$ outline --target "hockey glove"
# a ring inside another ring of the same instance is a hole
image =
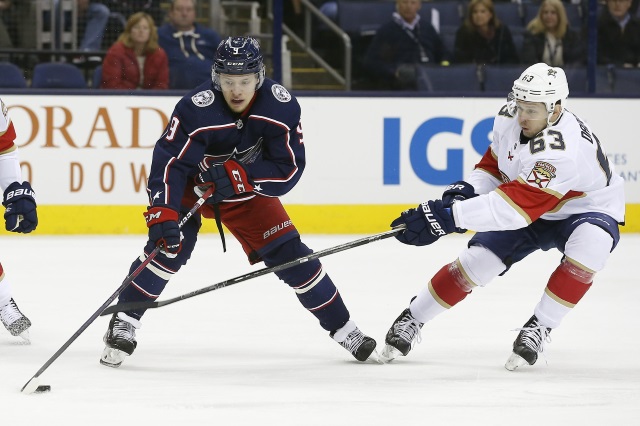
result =
[[[474,187],[470,184],[464,181],[458,181],[454,183],[449,185],[448,185],[443,193],[442,197],[442,201],[445,208],[450,208],[455,201],[460,201],[476,197],[475,191]]]
[[[454,232],[456,228],[451,212],[450,208],[445,208],[441,200],[424,202],[416,208],[404,211],[399,218],[395,219],[391,224],[392,228],[404,224],[407,230],[395,236],[403,244],[422,246],[431,244],[438,240],[440,237]]]
[[[170,208],[166,207],[152,206],[154,207],[148,207],[148,211],[143,213],[145,217],[149,231],[148,233],[150,242],[151,241],[157,246],[162,247],[162,251],[170,258],[175,257],[181,249],[181,234],[178,222],[178,212]]]
[[[474,187],[470,184],[464,181],[458,181],[454,183],[449,185],[448,185],[443,193],[442,197],[442,201],[445,208],[451,208],[454,202],[458,201],[462,201],[468,199],[476,197],[475,191]],[[455,232],[460,233],[465,233],[467,229],[460,228],[456,228]]]
[[[213,194],[206,202],[210,204],[214,204],[238,194],[252,192],[254,188],[243,166],[239,163],[233,160],[228,160],[220,165],[209,165],[205,160],[200,167],[204,170],[195,177],[195,182],[199,185],[194,188],[195,193],[201,197],[208,186],[213,185],[215,189]]]
[[[29,182],[26,181],[22,183],[14,182],[7,187],[4,193],[4,200],[2,204],[7,208],[4,215],[6,230],[11,232],[28,233],[36,229],[38,222],[36,207],[35,194]]]

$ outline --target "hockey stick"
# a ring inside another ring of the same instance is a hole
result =
[[[263,268],[234,278],[230,279],[169,299],[163,301],[147,302],[133,302],[113,305],[104,310],[100,315],[103,316],[118,312],[135,310],[140,309],[150,309],[157,308],[178,302],[186,299],[245,281],[270,273],[279,271],[285,269],[325,256],[394,236],[403,231],[405,227],[401,226],[387,231],[340,245],[313,253],[276,266]]]
[[[21,389],[21,393],[30,394],[37,390],[39,386],[39,377],[89,326],[119,295],[144,269],[156,256],[160,251],[161,246],[157,246],[146,258],[122,283],[118,288],[91,316],[57,351],[54,355],[47,360],[44,364]],[[200,197],[192,208],[185,215],[178,224],[180,228],[192,217],[211,195],[214,190],[214,186],[210,186],[208,190]]]

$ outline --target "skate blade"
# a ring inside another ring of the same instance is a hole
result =
[[[379,357],[379,362],[384,363],[389,363],[402,354],[401,352],[392,346],[386,344],[382,352]]]
[[[505,364],[505,368],[510,371],[514,371],[518,368],[528,364],[528,362],[523,358],[519,355],[512,353],[509,358]]]
[[[102,355],[99,362],[103,365],[114,368],[118,368],[122,363],[128,354],[126,352],[113,348],[107,346],[103,351]]]
[[[373,351],[365,361],[365,362],[370,363],[383,364],[383,363],[380,358],[380,356],[376,350],[374,349]]]
[[[16,337],[19,337],[23,340],[17,341],[18,346],[19,345],[30,345],[31,343],[30,335],[28,330],[26,330],[16,335]]]

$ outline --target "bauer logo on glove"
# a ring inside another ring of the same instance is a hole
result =
[[[13,190],[9,191],[5,196],[5,201],[6,203],[10,203],[12,198],[22,196],[22,195],[29,196],[33,197],[35,201],[35,192],[30,188],[26,187],[24,188],[20,188]]]
[[[35,193],[28,182],[26,181],[22,183],[14,182],[7,187],[5,191],[3,204],[6,208],[4,216],[5,220],[5,229],[11,232],[29,233],[36,229],[38,223],[38,219],[36,209]]]
[[[439,237],[447,234],[443,228],[440,222],[435,218],[433,213],[430,207],[429,202],[422,202],[421,205],[424,216],[424,218],[431,227],[431,233]]]

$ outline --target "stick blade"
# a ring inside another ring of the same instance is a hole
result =
[[[21,390],[22,394],[33,394],[38,388],[40,384],[40,382],[39,377],[35,376],[34,376],[25,384]]]

